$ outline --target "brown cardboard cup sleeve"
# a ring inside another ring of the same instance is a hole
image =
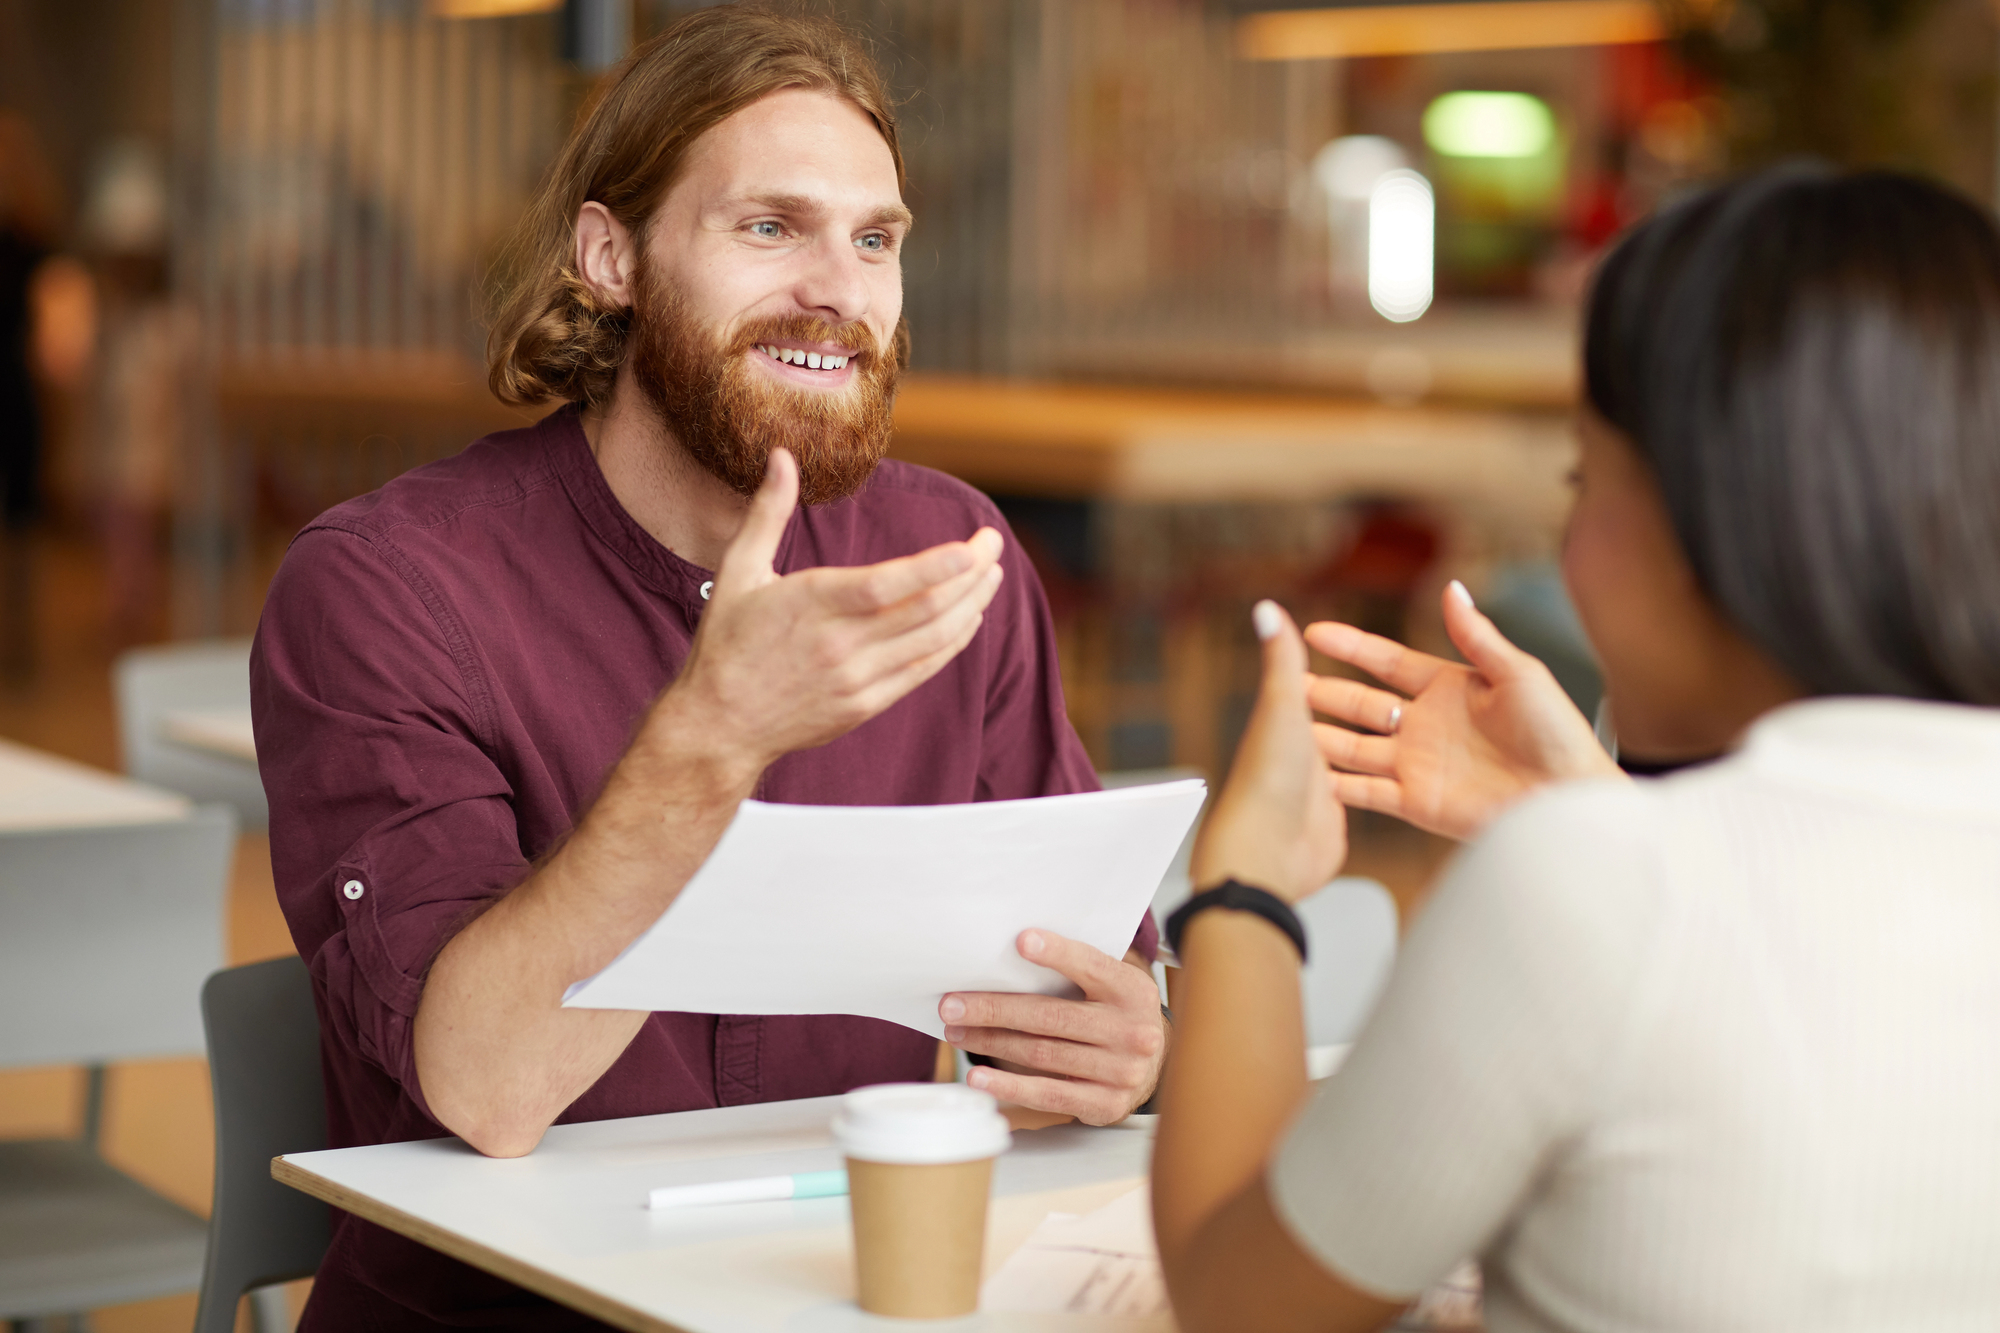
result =
[[[859,1305],[869,1313],[906,1318],[946,1318],[969,1314],[976,1310],[993,1162],[1011,1143],[1008,1125],[990,1094],[956,1084],[887,1084],[858,1089],[845,1096],[833,1123],[833,1136],[847,1158]]]

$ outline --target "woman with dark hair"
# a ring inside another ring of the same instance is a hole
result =
[[[1565,548],[1564,573],[1602,663],[1620,741],[1652,760],[1721,759],[1660,780],[1624,779],[1539,664],[1510,648],[1455,583],[1444,599],[1447,625],[1470,665],[1427,658],[1342,626],[1312,626],[1304,641],[1369,670],[1395,691],[1306,677],[1305,643],[1274,604],[1257,608],[1267,673],[1251,728],[1195,855],[1199,896],[1171,923],[1186,978],[1154,1165],[1155,1216],[1170,1289],[1184,1331],[1376,1328],[1465,1257],[1482,1260],[1489,1330],[1990,1328],[2000,1307],[2000,635],[2000,235],[1985,212],[1940,188],[1903,177],[1790,168],[1756,176],[1672,208],[1632,231],[1603,265],[1588,308],[1580,489]],[[1306,1099],[1294,932],[1287,905],[1327,881],[1345,856],[1342,800],[1476,840],[1450,870],[1413,930],[1378,1009],[1340,1072]],[[1314,708],[1375,734],[1310,723]]]

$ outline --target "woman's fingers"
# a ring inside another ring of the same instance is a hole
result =
[[[1386,735],[1393,733],[1399,721],[1398,709],[1406,707],[1409,701],[1399,695],[1344,678],[1312,676],[1308,682],[1308,700],[1314,712]]]
[[[1400,783],[1391,778],[1333,771],[1331,777],[1335,797],[1343,806],[1370,810],[1397,818],[1404,818],[1403,790]]]
[[[1442,597],[1444,625],[1450,638],[1473,667],[1494,684],[1519,673],[1524,663],[1536,660],[1509,642],[1488,617],[1478,610],[1464,584],[1454,578],[1448,585]]]
[[[1451,664],[1443,659],[1409,649],[1394,641],[1339,622],[1316,622],[1305,629],[1305,641],[1313,648],[1329,657],[1356,667],[1406,695],[1420,694],[1441,671]]]
[[[1274,601],[1266,599],[1257,603],[1253,610],[1253,625],[1263,645],[1264,687],[1274,698],[1302,696],[1307,664],[1305,646],[1288,613]]]
[[[1395,775],[1396,742],[1390,738],[1367,736],[1347,729],[1326,724],[1314,724],[1314,737],[1322,757],[1328,764],[1351,773],[1370,774],[1387,777]]]

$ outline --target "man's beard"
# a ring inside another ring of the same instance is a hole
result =
[[[803,313],[752,320],[727,338],[697,318],[680,292],[649,282],[642,266],[635,292],[631,335],[631,365],[635,381],[680,444],[695,461],[742,495],[752,495],[762,482],[771,449],[785,447],[798,463],[801,502],[812,506],[850,496],[867,480],[888,450],[897,368],[866,326],[857,322],[836,326]],[[759,344],[786,341],[834,342],[853,349],[852,378],[843,390],[815,391],[790,387],[750,364]]]

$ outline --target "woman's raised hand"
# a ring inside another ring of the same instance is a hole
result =
[[[1321,723],[1314,725],[1319,750],[1335,769],[1335,792],[1344,804],[1390,814],[1426,830],[1460,839],[1475,835],[1506,806],[1542,785],[1582,777],[1623,775],[1543,662],[1513,646],[1475,606],[1462,584],[1454,580],[1443,596],[1444,624],[1470,666],[1455,664],[1343,624],[1322,621],[1306,628],[1306,642],[1329,657],[1359,668],[1392,688],[1395,693],[1346,679],[1313,677],[1307,691],[1314,711],[1376,734]]]
[[[1263,671],[1257,700],[1220,795],[1204,823],[1193,852],[1190,878],[1197,889],[1211,888],[1230,877],[1294,901],[1316,892],[1337,874],[1347,852],[1345,813],[1334,793],[1335,778],[1317,749],[1307,697],[1306,647],[1290,617],[1274,602],[1262,601],[1254,609],[1254,624],[1262,643]]]

